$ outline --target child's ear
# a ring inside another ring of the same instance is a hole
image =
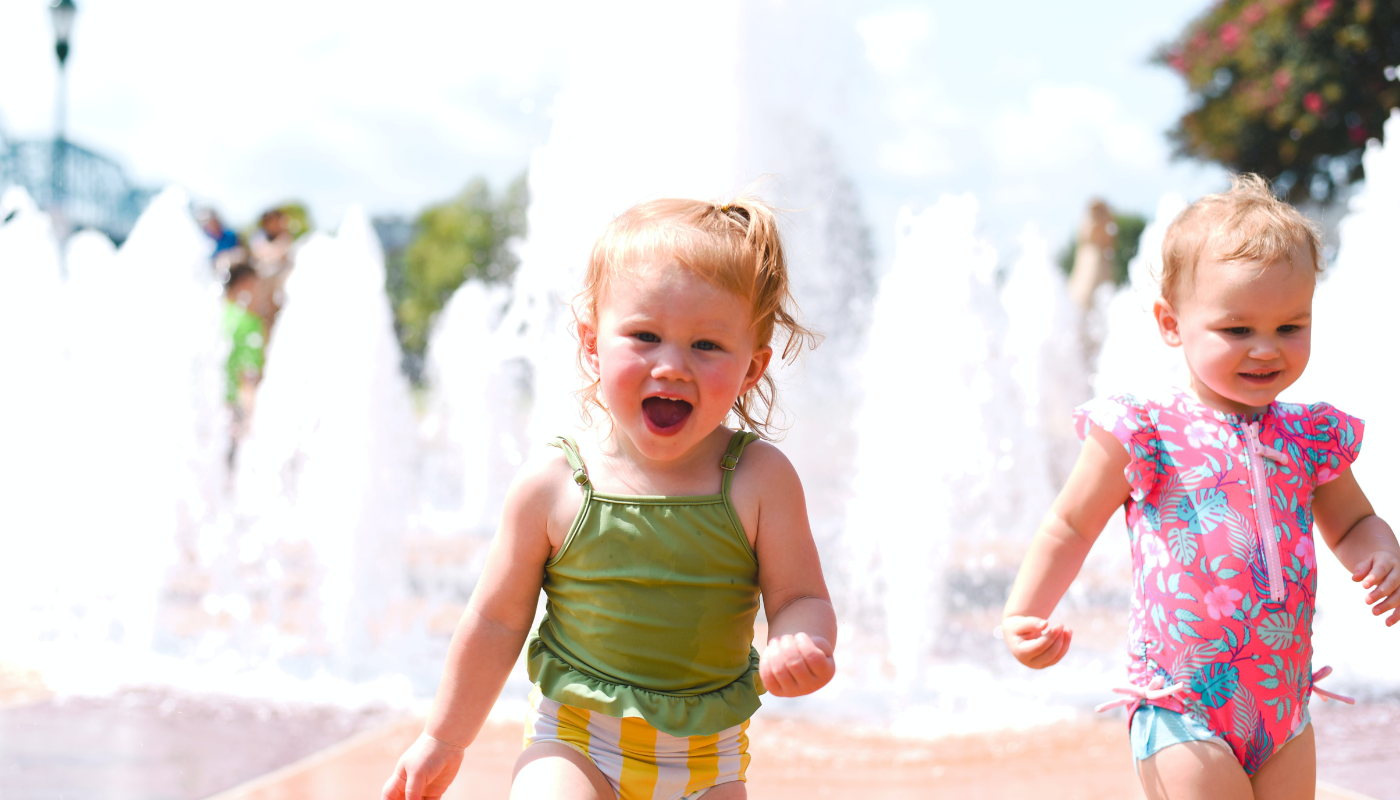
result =
[[[1180,331],[1179,319],[1176,312],[1168,301],[1163,298],[1158,298],[1153,304],[1153,313],[1158,325],[1160,335],[1163,341],[1170,346],[1175,347],[1181,346],[1182,342]]]
[[[754,387],[764,375],[773,355],[773,347],[765,346],[755,351],[741,387],[740,396]]]
[[[595,376],[600,374],[598,361],[597,336],[595,329],[589,321],[579,320],[577,324],[577,331],[584,359],[590,370]]]

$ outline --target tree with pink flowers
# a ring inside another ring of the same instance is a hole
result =
[[[1400,107],[1400,83],[1395,66],[1400,63],[1400,0],[1223,0],[1190,23],[1177,40],[1164,47],[1156,58],[1186,79],[1195,102],[1171,133],[1179,155],[1217,162],[1234,171],[1256,172],[1274,180],[1279,191],[1292,199],[1331,200],[1337,189],[1363,177],[1360,155],[1368,139],[1381,137],[1382,124],[1393,108]]]

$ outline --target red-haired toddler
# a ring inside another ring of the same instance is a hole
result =
[[[835,619],[807,518],[801,482],[787,458],[765,440],[775,391],[768,371],[776,333],[789,357],[815,338],[796,322],[783,251],[771,209],[753,199],[721,204],[688,200],[657,200],[634,207],[612,223],[593,249],[577,311],[580,361],[591,382],[581,394],[592,427],[578,442],[563,436],[523,467],[510,490],[487,564],[451,644],[446,669],[424,732],[404,755],[384,790],[386,800],[433,798],[445,792],[524,646],[533,685],[524,753],[517,759],[511,798],[729,799],[745,797],[748,722],[765,690],[780,696],[805,695],[828,683],[834,672]],[[761,656],[751,645],[760,595],[767,613],[769,640]],[[543,621],[530,631],[541,587],[548,598]]]

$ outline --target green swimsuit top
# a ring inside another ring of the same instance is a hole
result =
[[[729,498],[733,472],[746,445],[759,437],[737,430],[719,466],[723,471],[722,492],[714,495],[670,497],[612,495],[594,492],[574,441],[562,436],[550,444],[563,450],[585,499],[558,554],[546,563],[543,587],[547,598],[545,616],[527,644],[529,676],[547,698],[614,717],[641,717],[661,732],[680,737],[714,734],[748,720],[760,705],[759,656],[752,646],[754,620],[759,606],[758,561]]]

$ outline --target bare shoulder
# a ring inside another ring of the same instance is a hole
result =
[[[563,452],[557,447],[541,445],[532,450],[513,480],[506,497],[505,516],[522,528],[546,531],[553,549],[557,549],[562,542],[582,501],[582,495],[573,477],[574,471]]]
[[[751,544],[755,544],[761,537],[770,535],[775,524],[781,522],[785,525],[800,520],[802,529],[806,528],[806,504],[800,477],[791,462],[779,448],[769,442],[758,440],[746,446],[735,472],[729,497]]]
[[[560,488],[572,483],[572,470],[563,452],[558,448],[545,445],[539,445],[531,450],[512,482],[510,492],[535,501],[543,500],[558,494]]]
[[[780,487],[801,489],[800,479],[795,468],[785,454],[773,443],[763,440],[756,440],[745,447],[735,472],[735,484],[736,492],[740,485],[754,487],[760,489],[775,489]]]

